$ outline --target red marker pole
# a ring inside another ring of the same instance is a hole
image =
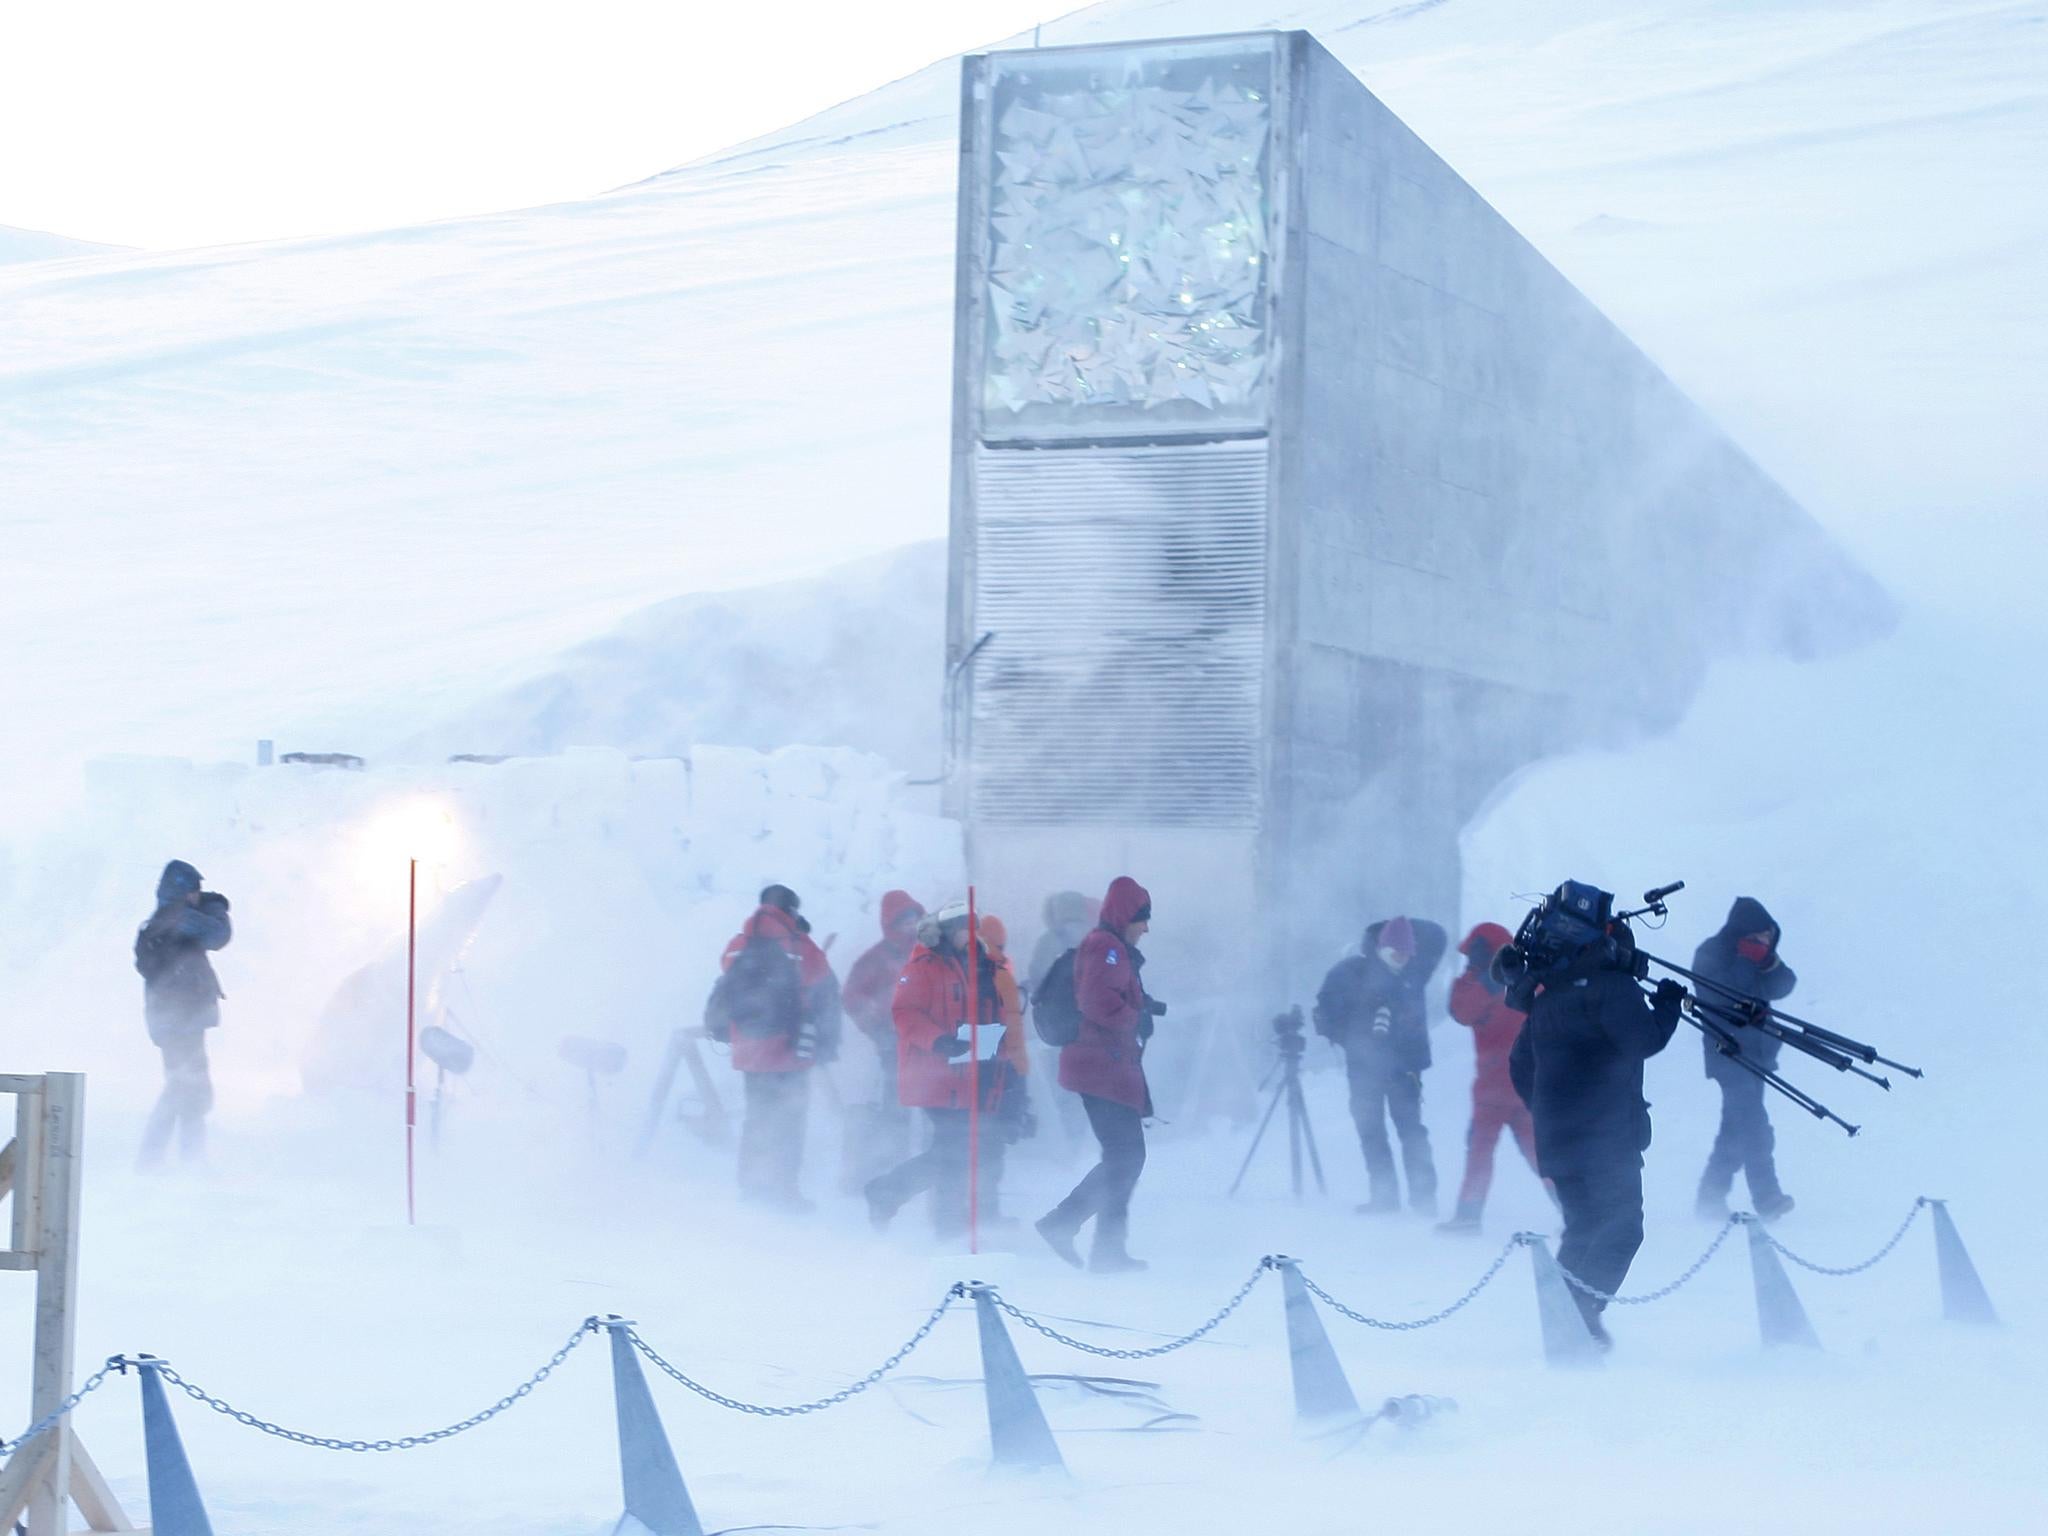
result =
[[[978,1254],[978,1200],[980,1106],[979,1036],[980,1022],[979,997],[980,955],[975,889],[968,887],[968,944],[967,963],[970,1048],[968,1128],[968,1223],[970,1254]]]
[[[409,864],[405,1081],[406,1172],[407,1221],[409,1226],[415,1225],[415,1148],[416,1102],[415,1064],[416,1050],[415,1017],[417,904],[417,859],[410,859]]]

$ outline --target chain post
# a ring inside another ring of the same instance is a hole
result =
[[[1790,1346],[1820,1349],[1819,1339],[1761,1218],[1745,1212],[1733,1217],[1746,1227],[1761,1341],[1766,1349]]]
[[[705,1536],[635,1352],[632,1321],[614,1314],[597,1321],[608,1334],[612,1366],[624,1511],[617,1529],[628,1530],[634,1521],[652,1536]]]
[[[1599,1364],[1602,1354],[1583,1310],[1572,1293],[1569,1273],[1557,1263],[1540,1233],[1519,1233],[1519,1240],[1530,1250],[1545,1360],[1551,1367],[1582,1368]]]
[[[1297,1427],[1339,1418],[1355,1419],[1360,1413],[1359,1405],[1301,1275],[1297,1261],[1290,1257],[1274,1255],[1269,1262],[1280,1272]]]
[[[1030,1380],[1003,1325],[995,1287],[975,1281],[966,1287],[975,1304],[993,1459],[997,1466],[1027,1471],[1065,1471],[1064,1462]]]
[[[212,1536],[212,1528],[163,1388],[168,1363],[147,1354],[132,1360],[139,1378],[143,1414],[147,1482],[152,1536]]]
[[[1925,1205],[1932,1210],[1944,1320],[1977,1326],[2000,1327],[2000,1319],[1943,1200],[1923,1196],[1914,1211]]]

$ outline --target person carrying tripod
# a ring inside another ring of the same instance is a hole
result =
[[[1796,1202],[1781,1188],[1774,1160],[1775,1137],[1765,1103],[1765,1080],[1741,1066],[1715,1038],[1703,1035],[1706,1076],[1720,1088],[1722,1107],[1719,1128],[1698,1187],[1696,1208],[1700,1218],[1720,1222],[1729,1216],[1727,1200],[1737,1169],[1745,1174],[1755,1215],[1769,1222],[1791,1212]],[[1704,980],[1772,1004],[1792,994],[1798,978],[1778,953],[1780,930],[1769,912],[1753,897],[1739,897],[1722,928],[1698,948],[1692,967]],[[1735,1054],[1767,1072],[1776,1071],[1781,1050],[1780,1041],[1752,1028],[1732,1031]]]

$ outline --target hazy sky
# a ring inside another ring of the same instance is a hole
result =
[[[120,244],[165,248],[370,229],[582,196],[627,182],[795,120],[949,55],[1013,35],[1074,6],[1074,0],[574,0],[350,0],[0,0],[0,223]]]

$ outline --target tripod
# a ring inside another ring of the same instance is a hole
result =
[[[1271,1098],[1228,1194],[1235,1197],[1283,1100],[1288,1110],[1289,1151],[1292,1194],[1298,1201],[1304,1193],[1302,1161],[1305,1148],[1319,1194],[1327,1194],[1322,1165],[1301,1084],[1300,1065],[1306,1048],[1301,1008],[1297,1006],[1272,1021],[1280,1058],[1259,1088],[1262,1093],[1271,1085]]]

